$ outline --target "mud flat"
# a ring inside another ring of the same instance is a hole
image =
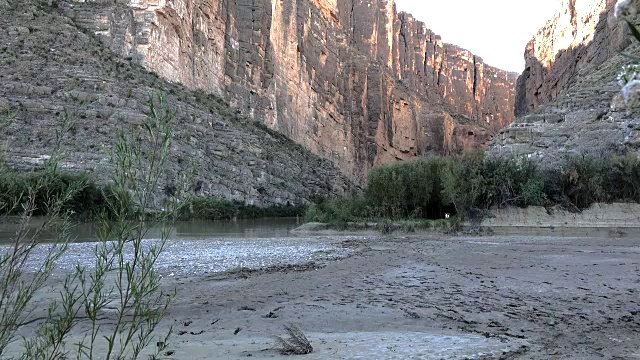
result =
[[[298,324],[307,334],[316,351],[304,359],[640,359],[640,238],[635,236],[605,237],[513,236],[454,237],[408,236],[354,238],[326,237],[322,240],[335,247],[349,250],[348,256],[304,266],[284,266],[244,273],[231,272],[212,274],[187,271],[165,278],[167,288],[177,287],[178,295],[162,328],[174,327],[174,335],[170,342],[171,355],[165,355],[166,359],[206,359],[285,358],[272,349],[272,336],[283,334],[283,324]],[[75,336],[82,336],[82,323]]]
[[[224,277],[188,277],[176,282],[180,296],[172,310],[169,323],[177,324],[173,345],[176,359],[204,359],[279,358],[278,353],[271,350],[271,336],[281,334],[282,324],[295,323],[305,330],[317,351],[309,359],[548,359],[552,358],[595,359],[604,358],[640,359],[640,239],[634,238],[495,236],[491,237],[424,237],[417,236],[352,240],[343,245],[353,250],[353,256],[314,269],[261,273],[241,278],[231,275]]]

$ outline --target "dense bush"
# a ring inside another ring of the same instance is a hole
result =
[[[446,206],[441,199],[442,186],[441,175],[446,163],[443,158],[434,158],[430,159],[421,159],[415,161],[383,166],[372,170],[369,175],[366,196],[372,210],[376,215],[384,217],[407,217],[430,218],[441,218],[444,214]]]
[[[226,219],[305,216],[306,221],[337,223],[344,223],[385,218],[398,219],[442,219],[446,213],[463,217],[481,217],[490,207],[560,206],[573,211],[580,211],[597,202],[640,202],[640,160],[634,156],[568,155],[555,166],[542,168],[537,161],[522,157],[492,157],[480,152],[448,158],[436,157],[381,166],[370,171],[366,188],[363,192],[345,197],[320,201],[308,208],[301,206],[277,206],[264,208],[211,198],[192,199],[180,212],[180,219],[222,220]],[[21,175],[7,170],[0,174],[0,214],[17,215],[23,210],[11,204],[19,204],[29,196],[28,191],[35,191],[35,215],[45,215],[50,206],[45,199],[55,198],[71,187],[78,187],[72,198],[65,201],[64,210],[72,211],[77,218],[88,220],[109,213],[108,202],[118,198],[111,187],[98,185],[86,174],[57,174],[55,178],[43,179],[45,175],[34,172]]]
[[[98,186],[87,174],[75,174],[55,173],[54,177],[41,173],[35,172],[21,175],[11,171],[5,171],[0,176],[0,214],[15,215],[22,213],[23,209],[17,205],[22,203],[34,192],[33,200],[35,207],[32,215],[39,216],[46,215],[52,206],[49,199],[56,199],[73,187],[80,190],[72,192],[73,196],[65,200],[61,210],[73,212],[76,218],[91,219],[100,214],[108,213],[107,199],[112,196],[111,186]]]
[[[636,157],[621,157],[580,154],[568,155],[555,166],[543,168],[538,162],[527,157],[499,156],[489,156],[481,151],[449,158],[436,157],[386,165],[374,169],[370,172],[366,189],[362,194],[323,202],[308,209],[306,221],[334,222],[346,222],[385,218],[442,219],[445,213],[471,218],[483,216],[489,208],[511,206],[525,207],[530,206],[553,206],[558,205],[573,211],[579,211],[589,207],[596,202],[640,202],[640,160]]]
[[[357,193],[348,197],[326,200],[310,206],[307,210],[305,216],[305,222],[312,222],[331,223],[338,224],[344,224],[366,218],[370,216],[371,210],[365,198]]]
[[[483,153],[478,152],[447,159],[438,157],[383,166],[371,171],[365,193],[368,202],[375,215],[383,217],[404,218],[442,219],[445,213],[460,213],[465,214],[485,210],[494,205],[499,206],[513,205],[518,206],[543,205],[546,199],[543,189],[544,183],[541,173],[534,162],[525,158],[510,158],[488,157]]]
[[[564,160],[561,168],[555,169],[547,169],[543,170],[544,186],[544,192],[550,200],[549,204],[558,204],[570,209],[577,210],[585,209],[597,202],[607,203],[616,202],[640,202],[640,160],[634,156],[610,156],[602,155],[581,155],[567,156]]]
[[[198,198],[192,200],[182,208],[178,218],[185,220],[219,220],[242,219],[271,218],[295,217],[304,215],[306,207],[301,205],[291,206],[283,206],[259,207],[238,202],[234,202],[212,198]]]
[[[54,178],[43,179],[41,174],[36,172],[28,174],[19,174],[9,171],[0,174],[0,215],[17,215],[22,213],[23,209],[15,204],[21,204],[30,196],[29,191],[35,191],[35,209],[32,215],[39,216],[47,215],[48,210],[51,206],[48,199],[56,198],[72,186],[81,189],[72,193],[73,197],[65,201],[63,210],[72,212],[75,218],[83,220],[94,220],[100,217],[114,218],[110,212],[109,201],[120,201],[111,185],[99,185],[86,174],[56,174]],[[199,219],[204,220],[214,220],[292,217],[303,216],[306,210],[306,206],[286,206],[260,207],[211,198],[198,198],[190,201],[186,206],[182,207],[178,217],[183,220]],[[131,198],[124,202],[119,202],[119,207],[131,202]]]
[[[635,202],[640,204],[640,159],[636,157],[615,157],[610,160],[610,167],[606,179],[607,185],[613,201]]]
[[[488,157],[483,153],[473,153],[448,159],[441,178],[443,185],[443,198],[445,202],[453,204],[456,210],[463,215],[470,215],[481,214],[492,206],[504,207],[509,205],[516,206],[546,205],[543,174],[534,161],[527,158],[503,157]]]

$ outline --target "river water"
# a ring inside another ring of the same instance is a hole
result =
[[[300,224],[298,219],[262,219],[258,220],[247,220],[208,222],[177,222],[172,229],[170,239],[157,264],[157,269],[165,276],[176,276],[213,273],[239,268],[259,269],[279,265],[299,264],[327,261],[348,256],[350,251],[340,246],[344,240],[365,238],[361,236],[297,236],[290,232]],[[60,271],[70,271],[78,264],[90,268],[93,264],[93,251],[97,244],[95,224],[82,224],[74,228],[73,235],[74,241],[57,264]],[[28,268],[35,272],[47,252],[47,246],[42,246],[35,249],[28,263]],[[15,233],[16,225],[0,225],[0,247],[6,247]],[[147,233],[145,242],[150,245],[160,238],[160,229],[153,229]]]

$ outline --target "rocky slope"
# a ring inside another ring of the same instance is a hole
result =
[[[616,0],[562,0],[560,8],[552,19],[538,32],[527,46],[525,51],[526,69],[518,79],[516,101],[517,121],[499,134],[492,148],[501,151],[511,151],[555,156],[567,152],[625,153],[637,151],[640,146],[640,122],[638,118],[621,107],[617,75],[623,65],[630,61],[619,52],[638,54],[638,46],[631,43],[628,28],[614,19],[613,10]]]
[[[422,23],[405,13],[397,13],[393,0],[114,0],[58,0],[59,11],[98,37],[120,57],[141,65],[169,80],[219,95],[244,114],[287,136],[315,153],[337,164],[352,179],[362,182],[370,166],[431,153],[448,154],[485,146],[490,142],[495,132],[513,121],[514,89],[517,75],[488,66],[478,57],[463,49],[445,43]]]
[[[176,112],[175,134],[169,167],[161,184],[170,185],[184,172],[196,165],[199,173],[194,185],[196,193],[259,205],[282,205],[303,203],[313,198],[340,194],[352,188],[352,183],[331,163],[314,155],[281,135],[240,116],[218,97],[188,90],[184,86],[170,83],[138,66],[116,56],[90,33],[84,32],[72,21],[54,9],[47,9],[46,2],[33,0],[0,0],[0,116],[13,118],[11,125],[0,134],[0,141],[9,140],[9,164],[18,167],[37,167],[50,152],[54,137],[55,119],[67,113],[76,122],[66,139],[67,158],[62,165],[71,171],[94,171],[97,177],[105,180],[108,166],[107,154],[115,139],[116,131],[130,129],[144,120],[149,113],[149,94],[158,91],[166,93],[170,105]]]
[[[609,17],[616,0],[562,0],[560,9],[534,37],[527,45],[525,52],[526,69],[520,78],[517,89],[518,101],[516,108],[516,115],[524,115],[535,110],[540,106],[554,101],[574,84],[579,79],[607,61],[619,51],[630,44],[629,38],[619,25]]]

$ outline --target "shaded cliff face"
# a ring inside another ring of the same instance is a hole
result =
[[[488,66],[478,57],[463,49],[445,43],[422,23],[403,13],[397,14],[393,0],[170,0],[117,0],[113,2],[90,2],[66,0],[60,4],[62,11],[83,27],[95,33],[119,55],[142,65],[167,79],[220,95],[243,113],[298,142],[320,156],[331,160],[353,179],[362,181],[371,166],[397,160],[403,160],[430,153],[448,154],[485,146],[490,142],[495,132],[513,121],[514,88],[517,75]]]
[[[527,45],[525,52],[526,69],[518,80],[517,91],[516,116],[521,116],[535,111],[541,105],[553,102],[580,79],[610,59],[630,43],[624,28],[610,19],[616,0],[562,0],[560,9],[534,37]]]
[[[176,116],[170,158],[157,190],[159,205],[168,187],[174,186],[179,179],[195,167],[197,172],[192,189],[195,194],[242,202],[259,206],[301,204],[321,198],[339,196],[351,191],[356,187],[331,162],[312,154],[282,135],[237,114],[221,98],[190,90],[179,84],[172,84],[138,66],[116,56],[98,40],[82,31],[69,18],[49,9],[39,0],[13,0],[4,3],[0,0],[0,106],[0,122],[7,113],[13,121],[0,132],[0,147],[8,141],[8,164],[15,168],[26,169],[40,166],[51,153],[55,141],[56,119],[66,113],[74,123],[63,144],[66,155],[60,166],[67,171],[91,173],[99,181],[109,181],[109,154],[119,130],[136,129],[150,116],[149,95],[162,91]]]
[[[623,66],[631,61],[619,52],[637,56],[640,52],[638,45],[632,44],[629,30],[625,24],[615,21],[613,10],[616,0],[562,0],[560,9],[534,37],[525,50],[526,68],[518,80],[516,103],[517,121],[500,132],[491,147],[495,151],[533,154],[545,159],[545,164],[555,164],[554,160],[568,152],[593,153],[606,156],[618,154],[638,153],[640,146],[640,119],[635,113],[626,111],[621,105],[620,87],[617,83],[617,76]]]

